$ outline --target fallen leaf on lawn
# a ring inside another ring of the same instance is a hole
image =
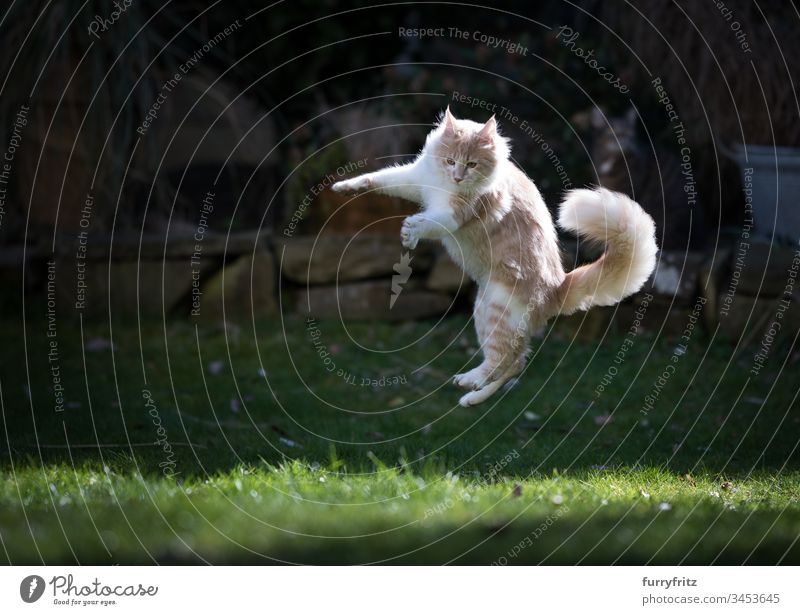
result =
[[[520,485],[519,484],[515,484],[515,485],[512,492],[512,497],[520,497],[522,494],[522,489]]]
[[[530,421],[535,421],[541,418],[541,416],[531,411],[525,411],[524,414],[525,419],[529,420]]]
[[[646,492],[641,488],[640,489],[640,494],[643,498],[648,499],[650,498],[650,494]]]
[[[613,417],[610,415],[599,415],[594,417],[595,424],[600,425],[605,425],[613,421]]]
[[[392,408],[400,406],[404,404],[404,398],[400,397],[396,397],[394,398],[388,402],[388,406]]]
[[[671,503],[663,502],[659,504],[659,510],[664,511],[668,511],[672,509]]]
[[[721,488],[725,490],[729,490],[733,489],[733,483],[730,481],[725,481],[720,484]]]

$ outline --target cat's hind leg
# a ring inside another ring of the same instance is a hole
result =
[[[479,348],[483,348],[486,338],[486,332],[488,329],[484,326],[487,317],[486,312],[489,302],[485,301],[486,291],[484,287],[478,289],[475,304],[473,310],[473,320],[478,341]],[[453,380],[454,384],[463,388],[475,390],[474,389],[480,388],[483,378],[482,365],[469,371],[455,375]]]
[[[475,327],[484,356],[484,360],[481,365],[465,373],[455,376],[454,383],[464,388],[478,390],[491,386],[482,396],[466,396],[461,400],[482,398],[480,402],[498,389],[505,382],[523,369],[530,327],[530,314],[526,313],[527,306],[521,305],[506,288],[503,284],[495,283],[487,286],[485,292],[479,292],[474,313]],[[461,405],[473,405],[479,401],[473,403]]]

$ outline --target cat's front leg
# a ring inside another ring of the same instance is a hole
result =
[[[457,215],[452,205],[453,196],[439,191],[423,195],[425,208],[423,212],[409,217],[404,220],[401,232],[401,240],[404,247],[414,249],[420,239],[441,239],[456,232],[460,227],[462,222]]]
[[[422,213],[407,217],[404,221],[401,230],[401,241],[403,246],[410,249],[415,248],[420,239],[441,239],[445,236],[451,234],[456,231],[458,227],[453,216],[449,215],[432,215],[426,211]]]
[[[381,170],[359,176],[333,184],[332,189],[337,192],[348,191],[373,190],[386,195],[398,197],[420,203],[420,171],[414,163],[410,164],[388,167]]]

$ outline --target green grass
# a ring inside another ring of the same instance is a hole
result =
[[[6,327],[2,368],[2,482],[0,489],[0,558],[14,564],[191,562],[412,563],[800,563],[800,481],[796,365],[784,364],[787,348],[775,348],[760,376],[748,379],[750,352],[732,358],[733,345],[695,335],[686,353],[673,360],[676,339],[639,334],[620,365],[613,361],[625,338],[616,334],[597,343],[577,342],[551,332],[544,343],[537,340],[529,368],[516,386],[482,406],[466,410],[456,405],[460,392],[446,381],[469,357],[474,334],[465,319],[452,318],[438,324],[356,325],[345,331],[333,323],[319,323],[322,341],[336,366],[332,373],[317,353],[304,321],[262,322],[241,329],[179,323],[142,326],[141,339],[135,323],[116,323],[112,331],[116,351],[81,352],[80,326],[62,322],[58,332],[60,374],[65,388],[65,412],[54,412],[44,324],[28,322],[27,354],[17,327]],[[643,414],[644,400],[667,365],[675,366],[651,410]],[[83,330],[83,341],[109,336],[108,327],[92,326]],[[361,386],[361,378],[401,380],[391,386]],[[599,397],[596,390],[612,365],[618,370]],[[156,415],[170,448],[158,443]],[[423,337],[423,341],[396,352],[386,352]]]

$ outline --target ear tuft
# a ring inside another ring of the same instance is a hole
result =
[[[490,142],[493,141],[497,133],[497,125],[494,114],[492,115],[479,132],[478,135],[479,140],[486,142]]]
[[[444,124],[444,136],[453,136],[455,133],[455,119],[450,111],[449,104],[445,111],[443,122]]]

